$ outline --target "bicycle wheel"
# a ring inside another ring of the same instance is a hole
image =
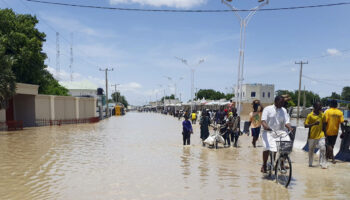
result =
[[[278,159],[276,163],[275,172],[276,182],[286,187],[288,187],[289,184],[292,176],[292,166],[291,161],[288,155],[281,155]]]

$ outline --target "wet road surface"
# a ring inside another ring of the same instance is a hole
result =
[[[293,180],[287,189],[264,177],[260,172],[262,146],[259,140],[257,149],[251,146],[251,138],[247,136],[240,136],[239,148],[231,148],[210,149],[202,146],[199,137],[199,124],[194,125],[194,133],[191,139],[192,146],[182,147],[181,122],[174,117],[151,113],[129,113],[122,117],[113,117],[96,124],[86,124],[31,128],[15,132],[0,132],[0,199],[28,200],[57,199],[164,199],[297,199],[350,199],[350,164],[346,163],[329,164],[329,168],[325,170],[318,168],[318,156],[315,156],[314,167],[309,169],[307,153],[296,150],[290,155],[293,162]]]

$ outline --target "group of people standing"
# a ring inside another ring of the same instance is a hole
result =
[[[345,133],[343,113],[337,108],[337,100],[331,100],[330,104],[330,108],[323,113],[322,110],[322,106],[321,102],[315,102],[313,106],[313,112],[309,113],[305,121],[305,128],[309,128],[308,138],[309,158],[309,166],[312,167],[313,161],[314,149],[317,148],[320,150],[320,154],[319,163],[322,168],[327,168],[327,160],[331,159],[334,164],[336,163],[334,158],[334,154],[333,150],[338,136],[340,125],[342,133],[341,132],[340,138],[344,138],[343,137]]]
[[[237,110],[232,103],[226,109],[222,107],[222,108],[216,111],[207,110],[202,110],[199,122],[200,126],[200,137],[202,141],[204,147],[204,142],[209,136],[209,127],[211,126],[215,128],[219,127],[220,134],[224,138],[225,142],[224,146],[227,147],[231,146],[238,147],[238,137],[242,134],[240,125],[241,123],[241,118],[237,115]],[[252,103],[253,108],[253,112],[250,113],[250,125],[252,132],[253,139],[252,143],[255,148],[257,139],[258,141],[260,131],[261,123],[261,117],[263,108],[259,101],[257,100]],[[185,112],[183,114],[184,119],[183,123],[183,145],[190,145],[190,138],[193,130],[190,119],[194,125],[197,120],[197,115],[195,111],[191,113]]]
[[[309,129],[308,133],[309,161],[309,165],[311,168],[313,161],[314,149],[317,148],[320,150],[320,158],[319,160],[321,168],[327,168],[327,160],[330,159],[335,163],[333,150],[338,134],[340,125],[342,131],[341,138],[344,136],[344,120],[343,113],[337,107],[337,101],[333,99],[330,103],[330,108],[323,112],[321,102],[315,102],[313,106],[313,111],[306,117],[304,127]],[[266,165],[270,150],[276,153],[276,142],[274,138],[271,134],[276,131],[285,131],[294,132],[290,122],[290,117],[286,109],[287,103],[289,96],[276,96],[274,104],[263,108],[259,100],[252,101],[252,111],[249,115],[249,119],[252,136],[252,144],[255,149],[262,125],[263,129],[262,131],[263,155],[263,163],[261,168],[261,172],[266,172]],[[219,126],[220,133],[225,141],[225,147],[231,146],[231,142],[234,147],[237,147],[238,139],[241,133],[240,128],[240,118],[237,114],[237,109],[230,105],[227,109],[220,109],[214,113],[208,110],[203,110],[200,119],[200,137],[203,142],[209,137],[209,126]],[[183,145],[190,145],[190,137],[193,132],[192,126],[189,118],[195,121],[197,120],[197,114],[185,114],[183,123]]]
[[[215,121],[211,124],[210,114],[207,110],[203,110],[202,115],[200,119],[200,137],[202,140],[204,146],[204,142],[209,136],[209,127],[210,125],[214,126],[218,126],[221,128],[218,128],[221,134],[225,141],[225,147],[229,147],[231,145],[231,141],[234,147],[237,147],[238,141],[238,139],[241,133],[240,130],[240,117],[238,116],[236,108],[229,107],[229,109],[221,110],[215,113]]]
[[[199,122],[200,126],[200,138],[205,146],[204,142],[209,136],[209,127],[211,126],[215,128],[219,127],[220,133],[225,141],[225,146],[227,147],[231,145],[231,141],[233,146],[237,147],[238,143],[238,139],[241,133],[240,130],[240,118],[237,113],[237,109],[232,106],[229,106],[228,109],[221,108],[219,111],[202,110]],[[182,135],[183,133],[183,145],[190,145],[190,139],[192,132],[193,134],[193,129],[190,120],[191,118],[192,124],[195,124],[197,120],[197,116],[196,112],[189,113],[185,112],[183,115],[185,120],[182,122],[183,128]]]

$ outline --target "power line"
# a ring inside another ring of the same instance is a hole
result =
[[[32,9],[27,5],[22,1],[24,0],[20,0],[21,3],[30,11],[36,15],[36,17],[40,19],[40,22],[42,22],[48,27],[56,33],[58,32],[60,31],[58,31],[52,26],[48,23],[42,18],[37,14],[36,14],[34,10]],[[93,66],[97,66],[97,64],[95,63],[93,63],[84,59],[80,58],[77,58],[85,63]],[[64,39],[62,40],[68,43],[66,44],[72,44],[70,43],[72,42],[67,39],[61,34],[60,33],[60,38]],[[83,56],[90,57],[87,55],[81,51],[77,53],[81,54],[85,55]],[[6,3],[4,0],[2,0],[2,1]],[[61,55],[63,55],[62,53]]]
[[[303,77],[310,80],[320,83],[327,84],[328,85],[332,85],[338,87],[344,87],[344,85],[340,85],[336,84],[323,81],[322,81],[318,79],[312,78],[308,76],[304,75],[301,76]]]
[[[25,1],[36,3],[64,6],[74,7],[87,8],[99,9],[112,10],[124,11],[145,12],[164,12],[185,13],[211,13],[234,12],[231,10],[189,10],[167,9],[149,9],[127,8],[115,7],[95,6],[91,5],[75,4],[68,3],[52,2],[37,0],[27,0]],[[315,5],[301,6],[289,7],[273,8],[269,8],[261,9],[258,11],[270,11],[289,10],[304,9],[311,8],[315,8],[328,7],[337,6],[350,5],[350,2],[339,2],[341,3],[323,4]],[[253,10],[249,9],[239,9],[235,11],[242,12],[249,12]]]

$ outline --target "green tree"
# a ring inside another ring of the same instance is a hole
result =
[[[16,14],[10,9],[0,9],[0,44],[4,49],[4,55],[12,58],[13,60],[11,67],[17,82],[39,85],[39,93],[43,94],[62,95],[68,95],[68,90],[61,86],[46,69],[48,67],[43,63],[47,56],[42,50],[43,43],[45,40],[46,35],[35,28],[38,21],[36,17],[29,15]]]
[[[217,91],[216,91],[212,89],[200,89],[197,94],[197,98],[199,99],[203,99],[204,98],[210,100],[215,100],[226,99],[226,95],[224,93]]]
[[[171,96],[166,96],[161,98],[161,102],[162,101],[165,99],[175,99],[175,95],[173,94],[169,95]]]
[[[341,94],[341,98],[344,100],[350,101],[350,87],[349,86],[345,86],[347,87],[344,87]]]
[[[117,103],[121,103],[126,107],[129,105],[126,99],[123,95],[120,94],[120,92],[113,92],[115,93],[111,93],[113,94],[111,95],[114,102]]]
[[[300,103],[300,105],[303,105],[304,92],[305,93],[306,99],[306,105],[304,106],[308,107],[312,106],[315,101],[320,101],[320,99],[319,95],[311,91],[307,91],[301,90]],[[293,91],[285,90],[277,90],[276,93],[276,95],[283,95],[288,94],[291,98],[292,99],[288,102],[288,106],[293,106],[297,105],[298,99],[298,90]]]
[[[232,99],[235,95],[231,93],[229,93],[225,95],[226,100],[228,100]]]
[[[1,70],[0,77],[0,109],[6,108],[8,100],[12,98],[15,93],[16,86],[15,83],[15,77],[11,69],[11,65],[12,59],[10,59],[8,55],[7,57],[4,52],[4,48],[0,45],[0,72]]]

